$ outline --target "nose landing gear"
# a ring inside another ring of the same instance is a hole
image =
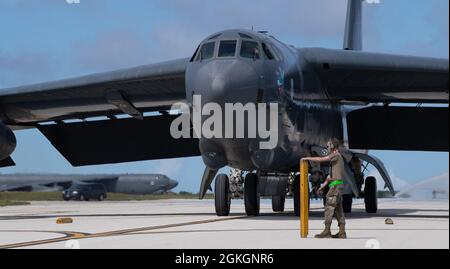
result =
[[[215,205],[217,216],[228,216],[230,212],[231,199],[244,199],[245,213],[249,216],[258,216],[260,213],[260,202],[261,196],[272,198],[272,208],[274,212],[284,212],[285,208],[286,197],[289,193],[288,189],[289,185],[289,175],[285,174],[265,174],[250,172],[246,174],[244,179],[244,174],[241,170],[232,169],[229,178],[226,174],[221,174],[216,177],[215,186]],[[297,202],[294,205],[299,213],[298,206],[299,188],[294,188],[294,196]]]
[[[230,174],[231,178],[224,174],[219,174],[215,180],[215,211],[218,216],[228,216],[230,212],[231,199],[237,199],[244,197],[245,211],[248,216],[258,216],[260,212],[260,196],[258,188],[258,175],[255,173],[249,173],[245,176],[245,180],[242,189],[242,173],[237,170],[232,170]],[[278,205],[284,209],[284,201]]]
[[[220,174],[216,177],[215,182],[215,209],[217,216],[228,216],[230,212],[231,198],[229,185],[230,187],[228,176],[224,174]]]
[[[285,196],[272,196],[272,208],[274,212],[284,212],[285,206]]]
[[[258,178],[257,174],[253,173],[250,173],[246,175],[244,185],[244,192],[245,210],[247,215],[250,216],[258,216],[260,212],[260,196],[258,190]]]

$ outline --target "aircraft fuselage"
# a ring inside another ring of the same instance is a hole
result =
[[[213,170],[228,166],[248,171],[254,170],[276,172],[286,172],[298,167],[299,158],[311,155],[314,146],[325,146],[327,139],[334,137],[343,140],[343,125],[341,107],[329,101],[325,91],[315,84],[314,73],[302,68],[302,56],[299,50],[285,44],[266,34],[250,32],[243,30],[231,30],[216,34],[202,42],[199,48],[187,66],[186,85],[188,103],[192,106],[193,96],[200,95],[203,103],[215,103],[223,107],[227,104],[261,104],[278,104],[278,141],[274,149],[262,149],[258,147],[261,138],[208,138],[200,137],[200,149],[205,164]],[[225,46],[226,42],[236,44],[235,51]],[[253,45],[253,56],[246,51]],[[246,114],[245,121],[253,120]],[[202,122],[208,119],[204,116]]]

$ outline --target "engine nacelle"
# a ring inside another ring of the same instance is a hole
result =
[[[9,157],[14,151],[16,147],[16,138],[12,130],[8,127],[2,123],[0,121],[0,160],[3,160]]]

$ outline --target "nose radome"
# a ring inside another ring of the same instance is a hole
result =
[[[169,181],[169,185],[171,189],[172,189],[178,186],[179,183],[175,180],[170,179]]]
[[[218,96],[222,96],[222,95],[226,94],[227,85],[226,80],[224,76],[216,76],[212,78],[211,89],[211,94]]]
[[[224,61],[220,64],[217,64],[211,77],[210,92],[205,94],[210,95],[211,101],[231,103],[242,103],[253,102],[256,100],[258,85],[258,74],[251,65],[243,63],[239,61],[229,62]]]
[[[259,75],[256,69],[251,62],[245,61],[241,59],[218,59],[189,66],[187,74],[187,81],[186,85],[188,89],[188,97],[195,95],[201,95],[201,99],[203,104],[212,102],[221,104],[226,103],[247,103],[256,101],[259,84]]]

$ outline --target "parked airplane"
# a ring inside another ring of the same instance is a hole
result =
[[[10,155],[15,149],[16,141],[13,131],[25,128],[38,128],[71,164],[75,166],[194,156],[201,155],[206,166],[200,189],[200,198],[204,195],[215,177],[216,213],[221,216],[229,215],[231,198],[244,193],[246,214],[259,215],[259,196],[272,196],[274,211],[282,211],[288,187],[294,190],[294,201],[299,200],[298,177],[289,181],[289,174],[298,171],[299,159],[306,156],[322,156],[327,154],[325,142],[332,137],[348,142],[347,169],[351,175],[346,181],[345,209],[351,209],[352,197],[365,197],[367,212],[377,212],[376,184],[374,177],[364,178],[365,161],[377,168],[390,191],[395,193],[393,184],[382,162],[374,157],[351,149],[386,150],[448,151],[449,60],[441,59],[362,52],[362,0],[349,0],[344,49],[297,48],[283,43],[267,33],[244,30],[228,30],[213,34],[202,41],[192,57],[183,59],[72,79],[0,90],[0,157],[4,166],[14,165]],[[185,102],[192,107],[194,95],[201,95],[203,102],[213,102],[222,106],[228,103],[278,104],[278,142],[272,150],[257,147],[262,137],[238,139],[220,138],[174,139],[168,130],[176,116],[168,113],[174,103]],[[230,178],[225,174],[217,175],[219,169],[227,166],[245,171],[245,177]],[[326,166],[315,166],[310,169],[314,175],[324,177],[329,173]],[[428,103],[441,104],[446,106],[407,105]],[[122,113],[134,117],[127,119],[116,118]],[[99,116],[106,116],[104,120],[85,120]],[[299,213],[298,203],[294,203],[296,213]]]
[[[104,185],[108,192],[130,194],[159,194],[167,192],[177,186],[178,182],[164,175],[156,174],[120,174],[76,175],[42,174],[0,174],[0,192],[9,191],[58,191],[65,190],[76,184],[97,183]]]

